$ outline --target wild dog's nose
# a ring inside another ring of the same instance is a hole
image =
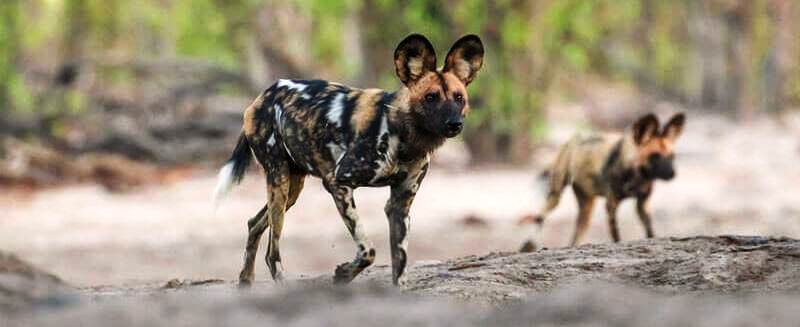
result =
[[[452,134],[456,134],[460,132],[462,130],[463,126],[463,122],[461,121],[449,121],[446,123],[447,131]]]
[[[675,176],[676,174],[674,170],[671,170],[666,174],[665,179],[668,180],[672,180]]]

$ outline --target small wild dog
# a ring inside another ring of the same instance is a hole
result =
[[[686,117],[681,113],[673,116],[663,128],[659,130],[659,121],[655,115],[649,114],[640,118],[629,131],[622,134],[610,134],[579,136],[574,137],[560,149],[554,164],[550,170],[546,203],[538,215],[533,216],[528,223],[535,223],[536,234],[540,234],[545,217],[558,205],[563,190],[567,185],[571,184],[579,206],[577,221],[571,243],[574,247],[580,242],[589,224],[595,199],[598,195],[606,199],[606,210],[612,240],[617,243],[620,239],[617,225],[616,212],[619,203],[626,198],[635,197],[637,201],[637,212],[648,239],[654,236],[648,204],[654,181],[658,179],[671,180],[675,175],[673,147],[677,137],[681,134]],[[526,252],[535,249],[535,243],[532,239],[523,245],[522,250]]]
[[[429,155],[447,139],[460,134],[469,108],[466,86],[474,79],[483,62],[484,49],[480,38],[469,34],[456,41],[445,58],[443,68],[437,70],[435,52],[430,42],[422,35],[412,34],[400,42],[394,53],[395,72],[403,85],[395,92],[373,89],[359,89],[321,80],[280,80],[262,93],[244,112],[243,131],[229,160],[220,171],[215,198],[220,199],[233,184],[240,182],[253,155],[265,170],[267,186],[267,201],[263,208],[247,222],[249,234],[245,250],[244,263],[239,279],[240,286],[249,286],[254,278],[254,262],[260,238],[266,229],[270,231],[266,259],[272,278],[278,282],[283,278],[279,244],[285,211],[294,205],[303,187],[305,176],[310,175],[321,178],[325,188],[332,196],[340,215],[357,246],[355,259],[336,268],[333,282],[348,283],[375,260],[375,251],[367,237],[357,215],[353,194],[354,188],[388,186],[392,189],[385,210],[389,223],[393,281],[395,285],[404,282],[404,272],[406,265],[410,207],[429,166]]]

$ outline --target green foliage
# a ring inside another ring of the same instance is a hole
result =
[[[172,11],[176,26],[176,51],[181,55],[205,58],[229,66],[235,66],[237,57],[233,50],[233,41],[227,30],[226,17],[216,7],[213,0],[185,0],[175,2]]]
[[[27,105],[27,93],[23,84],[21,75],[17,68],[17,62],[19,54],[20,24],[20,4],[19,0],[6,0],[0,3],[0,111],[7,111],[16,107]]]
[[[398,84],[389,57],[398,40],[410,33],[423,33],[431,39],[442,57],[454,39],[466,33],[480,34],[486,44],[487,51],[483,71],[470,89],[474,112],[467,123],[498,135],[535,136],[545,131],[541,111],[553,87],[565,87],[556,81],[592,76],[632,83],[645,75],[661,88],[687,92],[702,83],[692,63],[699,44],[690,35],[690,20],[700,6],[723,20],[731,18],[732,12],[724,12],[711,2],[698,5],[691,1],[629,0],[501,0],[497,1],[465,0],[444,1],[430,0],[347,0],[343,1],[309,0],[281,1],[273,0],[1,0],[0,6],[0,109],[32,107],[36,96],[22,74],[20,57],[25,56],[25,64],[55,66],[70,58],[113,56],[143,59],[162,57],[193,57],[244,72],[249,69],[245,54],[252,39],[267,43],[256,20],[271,15],[297,15],[298,22],[311,22],[301,30],[267,31],[286,36],[281,42],[302,43],[307,51],[286,53],[304,57],[297,61],[310,71],[322,71],[346,81],[368,82],[386,88],[396,88]],[[738,1],[745,20],[742,44],[747,46],[747,86],[751,93],[758,92],[763,66],[772,49],[777,26],[770,0]],[[100,71],[99,76],[111,85],[134,85],[137,77],[130,70]],[[786,72],[786,95],[800,103],[800,75],[795,67],[793,72]],[[69,108],[90,105],[84,95],[68,95],[65,100]],[[362,49],[348,48],[355,32]],[[292,44],[276,44],[278,48],[297,48]],[[364,51],[353,61],[354,51]],[[278,23],[267,22],[267,26],[278,28]]]

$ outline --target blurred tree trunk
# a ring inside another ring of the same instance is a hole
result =
[[[711,4],[703,1],[688,1],[689,17],[689,29],[699,64],[701,81],[699,93],[699,106],[704,109],[716,111],[722,111],[722,104],[726,95],[724,82],[726,78],[727,59],[724,44],[726,26],[722,18],[712,12]]]
[[[76,61],[81,57],[84,46],[84,42],[86,41],[90,23],[89,10],[87,0],[66,0],[64,6],[64,27],[61,39],[61,62],[72,62]]]
[[[749,83],[752,72],[756,71],[753,58],[755,52],[752,33],[754,16],[758,13],[754,11],[755,1],[719,1],[688,1],[689,19],[689,32],[699,66],[701,80],[698,104],[700,108],[730,115],[748,114],[748,110],[755,109],[756,83]]]
[[[768,112],[778,112],[783,110],[789,101],[790,91],[787,85],[790,81],[789,75],[800,59],[800,41],[796,33],[800,27],[800,5],[797,1],[789,0],[771,0],[769,8],[769,15],[774,24],[775,32],[766,58],[762,75],[762,90],[761,103]]]
[[[485,59],[483,77],[485,85],[489,85],[483,92],[475,93],[471,100],[471,105],[479,110],[490,111],[488,117],[484,117],[478,127],[465,130],[464,139],[474,164],[504,162],[523,164],[529,161],[532,153],[532,131],[534,122],[538,119],[543,105],[543,98],[552,84],[554,75],[551,67],[555,64],[553,54],[533,47],[536,42],[536,32],[515,31],[523,36],[523,45],[511,46],[504,37],[503,21],[512,18],[526,22],[533,22],[538,11],[537,3],[517,1],[503,4],[493,3],[487,4],[487,22],[480,34],[489,52]],[[501,129],[495,120],[507,120],[508,127]],[[511,117],[498,117],[490,113],[503,113],[507,116],[509,112],[513,113]],[[505,98],[490,104],[488,98]],[[496,76],[504,76],[505,80],[498,80]],[[489,106],[500,106],[503,108],[489,108]]]
[[[312,31],[310,18],[304,16],[293,3],[281,1],[266,1],[257,12],[256,26],[255,31],[257,47],[266,65],[266,80],[271,82],[279,78],[310,78],[315,77],[314,61],[311,57],[311,44],[296,41],[299,40],[310,40]]]
[[[7,112],[15,106],[12,90],[15,79],[19,78],[19,73],[17,69],[17,61],[19,53],[20,37],[19,32],[20,0],[3,0],[0,4],[0,112]],[[5,113],[2,117],[6,117]]]
[[[349,5],[346,13],[343,18],[341,50],[344,55],[343,61],[344,67],[348,76],[352,76],[353,82],[362,87],[374,87],[366,77],[364,73],[365,67],[364,63],[365,53],[363,46],[362,33],[363,25],[362,25],[360,12],[356,6]]]
[[[382,67],[393,67],[386,64],[387,58],[382,58],[380,51],[382,48],[381,40],[377,37],[375,31],[370,29],[361,27],[360,32],[360,39],[362,44],[363,54],[362,67],[358,81],[365,86],[373,86],[378,85]],[[364,0],[358,13],[359,19],[364,26],[379,26],[379,22],[383,19],[377,15],[379,11],[375,0]]]
[[[258,91],[264,89],[269,82],[268,80],[266,63],[260,50],[258,37],[258,33],[254,32],[256,25],[254,20],[258,17],[259,7],[242,0],[214,0],[215,6],[222,12],[224,17],[225,29],[230,35],[229,42],[229,46],[239,58],[240,70],[252,91]]]
[[[728,78],[725,82],[725,96],[721,102],[722,109],[728,109],[734,115],[741,114],[748,115],[754,108],[753,100],[754,85],[747,85],[747,75],[753,71],[750,58],[753,52],[750,33],[753,16],[753,1],[739,1],[732,7],[727,9],[723,14],[726,24],[727,35],[725,39]]]

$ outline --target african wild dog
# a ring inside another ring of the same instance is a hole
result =
[[[248,223],[249,236],[246,244],[244,264],[239,279],[241,286],[249,286],[254,278],[254,261],[261,235],[268,227],[270,231],[266,261],[273,279],[277,281],[283,279],[279,243],[285,212],[293,205],[302,189],[306,174],[321,178],[325,189],[330,193],[343,220],[358,248],[354,261],[339,265],[335,270],[334,283],[348,283],[375,260],[375,251],[365,234],[356,212],[353,190],[358,187],[391,186],[391,193],[384,210],[389,221],[393,280],[394,285],[402,283],[406,264],[410,206],[428,169],[429,155],[448,138],[459,135],[469,108],[466,87],[475,77],[483,62],[484,49],[480,37],[467,35],[455,42],[446,57],[443,68],[437,70],[435,52],[430,42],[422,35],[412,34],[400,42],[393,55],[396,73],[403,85],[397,92],[390,92],[378,89],[358,89],[321,80],[280,80],[262,93],[244,112],[243,131],[230,159],[220,171],[216,199],[228,191],[231,185],[241,180],[253,154],[265,171],[267,183],[267,203]]]
[[[550,171],[547,199],[543,209],[529,221],[535,224],[536,234],[540,233],[545,217],[557,206],[564,186],[571,184],[579,206],[576,228],[571,243],[572,247],[579,243],[588,226],[596,196],[605,197],[611,237],[615,243],[620,240],[616,218],[616,211],[619,203],[625,198],[637,197],[637,212],[648,238],[654,237],[648,205],[648,200],[652,190],[654,179],[670,180],[675,176],[673,144],[683,129],[685,118],[683,114],[674,115],[659,132],[659,121],[655,115],[649,114],[642,117],[633,125],[632,130],[622,135],[614,134],[575,136],[561,148],[555,162]],[[536,246],[532,240],[523,244],[522,251],[532,251]]]

